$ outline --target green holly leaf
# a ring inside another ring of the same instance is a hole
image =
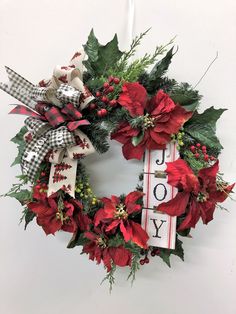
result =
[[[169,266],[167,267],[171,267],[170,261],[170,257],[171,253],[170,250],[166,249],[160,249],[160,251],[159,255],[162,260]]]
[[[88,238],[87,240],[83,235],[84,234],[80,232],[82,231],[78,231],[77,233],[74,233],[72,237],[67,246],[67,248],[74,248],[76,246],[82,246],[88,242]]]
[[[177,236],[176,241],[175,250],[173,250],[172,249],[171,254],[173,254],[179,257],[184,261],[184,251],[182,245],[183,243]]]
[[[25,224],[24,228],[26,231],[26,229],[28,225],[36,216],[36,214],[28,209],[27,210],[25,213]]]
[[[16,165],[21,163],[21,159],[25,148],[25,145],[24,136],[28,130],[27,129],[25,126],[20,129],[20,131],[10,140],[14,143],[18,145],[17,147],[18,149],[18,153],[15,159],[11,165],[12,166]]]
[[[106,76],[107,71],[113,68],[117,63],[117,62],[121,57],[123,53],[119,50],[118,43],[117,35],[115,34],[114,38],[109,42],[105,45],[101,45],[98,41],[94,34],[93,30],[92,30],[84,47],[85,52],[87,53],[88,59],[83,62],[87,70],[92,76],[96,76],[98,77],[102,76]]]
[[[96,62],[98,59],[98,53],[100,45],[94,33],[93,29],[92,29],[88,37],[87,43],[84,45],[84,49],[88,57],[91,62]]]
[[[222,147],[215,133],[216,131],[216,123],[222,114],[226,109],[215,109],[214,107],[210,107],[201,114],[195,112],[192,118],[185,124],[184,128],[188,135],[190,135],[195,141],[205,145],[211,149],[215,149],[221,151]]]
[[[25,142],[23,142],[17,147],[18,149],[18,153],[16,157],[15,158],[15,159],[11,165],[11,167],[13,166],[21,163],[21,161],[25,148]]]
[[[193,111],[196,110],[199,104],[201,97],[198,92],[198,91],[193,89],[188,83],[181,83],[173,88],[170,93],[170,96],[174,102],[179,104],[185,108],[185,110],[189,111]]]
[[[166,53],[165,57],[158,62],[156,64],[151,71],[148,78],[146,83],[146,87],[149,93],[154,93],[158,89],[161,82],[163,76],[166,72],[167,71],[172,59],[173,55],[174,55],[173,50],[174,47],[173,47]]]
[[[25,189],[18,191],[14,191],[6,194],[6,196],[8,196],[16,199],[17,200],[23,205],[27,202],[31,200],[31,192],[29,190]]]
[[[131,143],[132,141],[133,146],[138,146],[141,142],[142,141],[144,136],[144,132],[142,130],[139,134],[139,135],[132,137]]]
[[[21,143],[24,142],[24,136],[27,132],[28,131],[26,127],[27,126],[25,126],[21,128],[20,131],[10,140],[14,143],[19,145],[23,144]]]
[[[172,254],[177,256],[184,260],[184,253],[182,245],[182,241],[177,238],[179,237],[176,237],[176,243],[175,248],[174,250],[162,248],[160,248],[160,251],[159,255],[162,260],[170,267],[171,267],[170,261],[170,257]]]

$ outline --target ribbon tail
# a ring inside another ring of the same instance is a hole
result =
[[[41,119],[44,117],[40,116],[40,115],[29,108],[25,106],[21,105],[17,105],[8,113],[11,114],[17,114],[30,116],[36,118]]]
[[[48,197],[53,194],[59,190],[63,190],[72,197],[74,198],[75,196],[75,190],[76,176],[77,166],[78,160],[71,159],[66,155],[65,155],[61,162],[56,164],[51,164],[50,174],[48,187],[48,191],[47,193]]]
[[[9,78],[9,82],[7,83],[0,83],[0,89],[1,89],[13,97],[29,107],[33,109],[34,109],[36,105],[35,101],[31,99],[30,95],[32,90],[35,86],[27,80],[11,69],[9,67],[5,66],[5,68]]]

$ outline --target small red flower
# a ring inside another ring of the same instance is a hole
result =
[[[137,204],[137,202],[144,194],[140,192],[136,191],[128,194],[125,199],[123,204],[119,198],[115,196],[111,196],[111,199],[107,198],[103,198],[102,201],[104,203],[104,207],[98,210],[95,216],[94,221],[95,226],[99,226],[101,224],[105,224],[105,232],[115,232],[117,228],[119,228],[124,238],[125,242],[131,241],[135,243],[139,246],[143,248],[147,248],[147,241],[149,237],[146,232],[139,223],[137,223],[130,219],[131,214],[139,212],[141,209],[141,205]]]
[[[127,122],[121,123],[115,132],[111,136],[111,138],[116,140],[123,144],[123,154],[126,159],[133,159],[131,158],[141,159],[144,153],[145,149],[155,150],[156,149],[164,149],[166,145],[171,139],[171,135],[177,133],[186,121],[192,116],[192,112],[187,112],[184,108],[177,104],[175,104],[169,95],[160,90],[158,92],[153,98],[149,99],[147,97],[147,93],[144,87],[136,82],[134,83],[125,83],[122,87],[122,92],[119,97],[118,102],[119,104],[127,109],[132,117],[143,116],[143,124],[141,128],[134,128]]]
[[[170,185],[179,189],[179,191],[173,199],[165,203],[160,204],[156,209],[173,216],[180,216],[186,212],[187,214],[184,220],[179,227],[178,230],[183,230],[189,228],[194,227],[201,217],[203,222],[205,225],[212,220],[217,202],[223,202],[234,187],[234,185],[226,185],[220,188],[217,183],[216,176],[219,169],[218,160],[210,167],[201,169],[196,176],[184,160],[180,159],[175,161],[167,163],[167,167],[166,171],[168,175],[168,182]]]
[[[96,260],[99,265],[102,260],[108,271],[108,273],[111,269],[112,261],[116,265],[122,267],[126,266],[131,265],[132,255],[130,251],[121,245],[117,247],[108,247],[108,238],[102,232],[99,228],[95,228],[94,232],[85,232],[83,236],[91,241],[85,244],[83,248],[83,252],[89,254],[89,258],[92,260]]]

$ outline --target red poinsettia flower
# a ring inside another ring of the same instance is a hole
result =
[[[219,169],[218,160],[210,167],[201,169],[196,176],[184,160],[179,159],[175,161],[167,163],[166,173],[168,174],[168,182],[170,185],[179,189],[179,191],[173,199],[165,203],[160,204],[156,209],[173,216],[180,216],[186,212],[187,214],[184,220],[179,227],[178,230],[183,230],[189,228],[194,227],[201,217],[203,222],[205,224],[206,224],[213,219],[213,216],[217,202],[223,202],[227,197],[231,190],[233,189],[234,185],[226,185],[220,188],[217,183],[216,176]]]
[[[147,248],[147,241],[149,237],[146,232],[139,223],[137,223],[130,219],[131,214],[139,212],[141,209],[141,205],[137,204],[137,202],[143,195],[143,193],[136,191],[129,193],[125,198],[123,203],[119,198],[113,195],[111,199],[107,198],[103,198],[102,201],[104,203],[104,207],[98,210],[95,216],[94,221],[95,227],[101,224],[105,224],[105,232],[115,232],[117,228],[119,228],[124,238],[125,242],[131,241],[135,243],[139,246],[143,248]]]
[[[108,271],[108,273],[111,269],[111,265],[112,261],[115,265],[122,267],[126,266],[131,265],[132,255],[130,251],[121,245],[117,247],[108,247],[108,240],[107,236],[102,233],[101,229],[95,228],[94,232],[85,232],[83,236],[91,241],[85,244],[83,248],[83,252],[89,254],[89,258],[92,260],[96,260],[99,265],[102,260]]]
[[[144,87],[135,81],[134,83],[125,83],[122,87],[122,92],[118,99],[118,103],[127,109],[132,117],[143,116],[143,121],[142,126],[138,128],[134,128],[127,122],[121,123],[115,132],[111,136],[111,138],[116,140],[123,144],[122,148],[124,157],[127,159],[133,159],[131,158],[141,159],[144,153],[145,149],[153,150],[158,149],[164,149],[166,145],[171,139],[171,135],[177,133],[186,121],[192,116],[192,112],[187,112],[184,108],[177,104],[175,104],[168,94],[164,93],[163,90],[159,90],[153,98],[149,99],[147,97],[147,93]]]
[[[30,210],[36,214],[37,220],[38,225],[42,226],[42,227],[46,234],[55,234],[56,231],[61,230],[73,233],[77,231],[78,227],[83,231],[88,230],[91,220],[85,215],[81,211],[83,207],[79,201],[72,199],[69,201],[64,201],[63,203],[64,207],[59,209],[57,199],[57,193],[54,194],[47,198],[42,199],[42,195],[36,193],[34,196],[35,201],[28,203],[27,205]]]

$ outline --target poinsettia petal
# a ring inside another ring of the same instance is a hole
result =
[[[157,210],[165,213],[171,216],[179,216],[185,213],[187,205],[189,200],[190,194],[186,192],[178,192],[176,196],[172,199],[170,201],[161,203],[157,208]]]
[[[202,178],[203,181],[207,179],[207,181],[210,177],[211,178],[215,179],[217,174],[219,170],[219,160],[218,160],[210,167],[201,169],[198,174],[199,177]]]
[[[85,232],[83,233],[85,234],[83,234],[85,238],[86,238],[92,241],[96,241],[98,237],[97,235],[91,232],[87,231]]]
[[[233,189],[235,185],[235,182],[234,184],[227,186],[223,191],[217,190],[214,191],[209,193],[209,198],[214,200],[216,202],[224,202],[229,195]]]
[[[106,229],[106,232],[108,232],[114,229],[120,224],[120,220],[118,219],[114,220],[113,220]]]
[[[43,215],[41,214],[46,214],[49,210],[50,212],[50,207],[45,205],[44,203],[40,202],[31,202],[27,204],[27,206],[30,210],[36,214]]]
[[[122,148],[122,150],[124,157],[128,160],[132,159],[136,159],[140,160],[143,156],[145,150],[145,146],[142,144],[136,145],[138,146],[133,146],[133,145],[130,140],[130,142],[125,143]]]
[[[168,113],[172,111],[175,107],[175,104],[168,94],[166,94],[163,90],[159,90],[157,94],[151,99],[150,103],[151,115],[153,116]]]
[[[131,239],[132,233],[132,228],[131,230],[129,223],[128,225],[127,221],[125,225],[122,219],[120,223],[120,230],[123,235],[125,242],[127,242]]]
[[[131,265],[132,255],[130,251],[122,246],[118,246],[120,247],[113,247],[109,248],[109,253],[115,265],[122,267],[126,266]]]
[[[210,201],[206,201],[206,202],[199,203],[200,214],[202,219],[203,223],[206,224],[212,220],[213,220],[213,216],[215,209],[216,205],[215,203]]]
[[[189,211],[186,217],[183,222],[182,222],[178,228],[178,232],[179,231],[190,228],[194,228],[196,224],[199,220],[200,216],[200,211],[197,202],[194,200],[193,200],[190,205]]]
[[[89,230],[89,226],[92,222],[90,218],[85,214],[80,211],[79,211],[77,215],[78,225],[80,230],[82,231]]]
[[[147,247],[147,242],[149,238],[148,234],[146,232],[141,226],[141,225],[133,221],[131,221],[129,222],[132,230],[131,242],[132,241],[142,248],[146,249],[148,246]]]
[[[114,206],[117,206],[120,202],[120,201],[119,197],[118,197],[114,195],[112,195],[111,198],[111,200]]]
[[[60,230],[62,226],[62,222],[54,216],[49,216],[45,217],[39,216],[37,218],[37,222],[41,227],[42,225],[43,230],[45,231],[46,235],[53,234],[59,230]]]
[[[144,193],[143,193],[139,191],[132,191],[134,192],[130,192],[125,198],[125,204],[127,212],[130,214],[136,211],[138,211],[142,208],[139,209],[139,205],[138,208],[135,203],[140,199],[143,197]]]
[[[166,172],[168,176],[168,182],[171,186],[183,188],[186,191],[193,191],[191,190],[197,191],[199,188],[199,183],[197,178],[190,167],[187,164],[183,159],[177,159],[177,160],[173,162],[169,162],[165,163],[167,164]]]
[[[127,109],[132,117],[143,115],[147,99],[147,93],[145,89],[142,85],[137,82],[134,82],[130,83],[125,83],[122,87],[122,91],[118,99],[119,104]]]
[[[125,122],[127,123],[121,123],[118,127],[111,135],[111,139],[113,140],[113,139],[123,144],[124,144],[131,139],[130,138],[134,137],[138,135],[140,131],[137,129],[132,128],[129,123]]]
[[[111,268],[111,258],[109,250],[109,248],[105,248],[103,251],[102,258],[104,264],[107,269],[107,272],[110,272]]]
[[[94,218],[94,222],[95,226],[97,226],[101,223],[99,222],[103,222],[110,219],[113,219],[114,214],[114,210],[113,207],[109,208],[102,208],[97,211]]]

